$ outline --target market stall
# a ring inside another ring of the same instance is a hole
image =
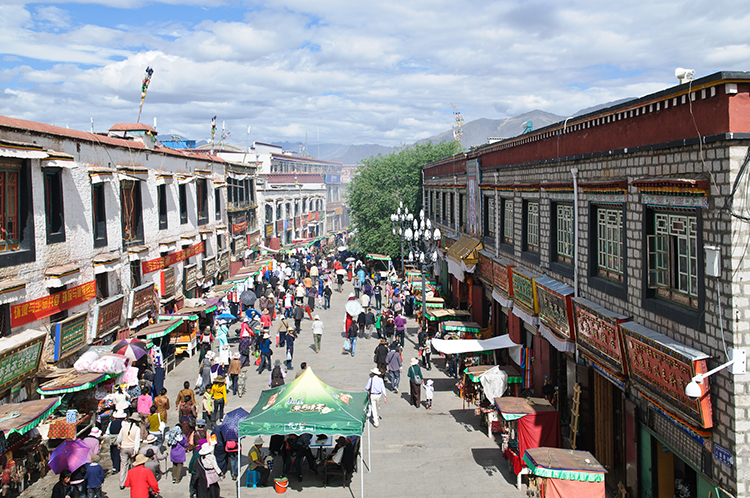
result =
[[[434,337],[438,333],[440,324],[446,321],[470,321],[471,313],[466,310],[444,309],[428,309],[426,315],[427,333],[430,338]]]
[[[375,253],[371,253],[366,255],[366,259],[371,260],[371,268],[373,276],[377,272],[381,279],[387,279],[389,272],[393,265],[389,256]]]
[[[159,348],[161,352],[161,360],[165,370],[165,374],[169,373],[175,366],[175,353],[172,347],[170,334],[174,331],[181,327],[184,321],[183,317],[179,317],[171,320],[160,321],[144,327],[133,337],[144,341],[151,347]]]
[[[479,324],[475,322],[449,320],[441,323],[438,329],[439,338],[446,339],[478,339],[481,333]]]
[[[591,453],[584,451],[555,448],[541,447],[526,450],[522,459],[530,471],[528,496],[532,498],[606,498],[605,479],[606,470]]]
[[[158,320],[162,322],[174,320],[183,320],[179,327],[172,332],[171,339],[171,343],[175,357],[180,354],[187,353],[189,357],[192,357],[196,350],[197,344],[197,337],[199,333],[199,316],[196,314],[185,314],[182,308],[177,314],[167,315],[159,315]]]
[[[501,416],[502,450],[503,456],[509,463],[509,467],[517,476],[525,465],[522,458],[526,450],[541,447],[558,448],[562,446],[562,441],[559,412],[544,398],[531,398],[504,397],[495,398],[494,402]]]

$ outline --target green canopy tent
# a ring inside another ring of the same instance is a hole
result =
[[[320,381],[309,366],[301,376],[289,384],[262,391],[258,401],[246,418],[239,423],[239,432],[240,442],[245,437],[297,434],[305,433],[348,436],[353,435],[362,436],[367,420],[369,404],[368,392],[350,392],[336,389]],[[364,475],[360,472],[362,484]],[[238,478],[238,497],[240,487]],[[238,467],[241,459],[238,458]]]

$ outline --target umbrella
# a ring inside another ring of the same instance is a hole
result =
[[[233,321],[238,319],[232,314],[227,312],[223,313],[217,317],[217,319],[222,320]]]
[[[350,257],[346,259],[347,262],[351,262],[356,260],[356,258],[352,257]]]
[[[346,311],[349,315],[353,317],[357,317],[360,313],[362,311],[362,307],[359,301],[355,299],[347,301],[345,307]]]
[[[134,361],[139,359],[147,353],[147,345],[141,341],[130,341],[132,342],[122,341],[113,347],[112,352],[116,354],[122,355]]]
[[[238,427],[239,423],[247,417],[249,413],[242,408],[238,408],[231,411],[226,414],[222,422],[221,429],[223,436],[225,440],[239,440]]]
[[[344,269],[338,269],[337,271],[336,269],[336,274],[339,275],[346,275],[347,273],[348,272]]]
[[[252,308],[248,308],[245,312],[246,315],[249,320],[251,320],[255,317],[259,319],[260,319],[261,314],[256,310]]]
[[[243,305],[248,306],[253,306],[257,298],[256,294],[251,290],[246,290],[241,293],[240,298]]]
[[[143,340],[138,338],[130,338],[126,339],[123,339],[116,343],[116,346],[127,345],[134,345],[140,347],[144,349],[148,349],[146,341]]]
[[[51,455],[48,464],[55,474],[60,474],[63,470],[67,469],[73,472],[86,463],[90,450],[89,446],[79,439],[65,441],[56,448]]]

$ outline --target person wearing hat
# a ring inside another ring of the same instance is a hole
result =
[[[268,386],[274,388],[285,384],[286,373],[282,367],[280,360],[276,360],[274,366],[274,367],[269,376],[269,381]]]
[[[370,408],[373,426],[377,428],[379,425],[379,421],[380,403],[381,399],[387,402],[386,391],[383,379],[383,374],[380,369],[380,368],[376,367],[371,370],[371,375],[365,387],[366,391],[369,393],[370,403]]]
[[[210,389],[210,393],[213,404],[214,419],[217,424],[221,423],[224,415],[224,408],[227,400],[226,397],[226,384],[223,376],[219,375],[215,379],[213,384]]]
[[[348,452],[352,452],[353,448],[350,442],[344,436],[339,436],[336,441],[336,444],[333,451],[328,456],[324,464],[325,470],[330,471],[339,472],[346,467],[350,466],[348,462],[344,462],[344,455]]]
[[[389,350],[387,343],[385,339],[381,339],[376,347],[374,351],[374,361],[380,371],[382,376],[384,376],[387,370],[387,357]]]
[[[424,386],[425,392],[425,404],[427,409],[432,409],[432,405],[434,393],[433,379],[425,380]]]
[[[123,484],[123,487],[130,487],[130,498],[149,498],[151,490],[156,496],[160,491],[156,479],[152,471],[148,469],[144,466],[148,460],[147,456],[139,454],[135,459],[133,468],[127,473],[127,477]]]
[[[237,395],[238,385],[238,379],[241,372],[242,365],[239,352],[233,352],[231,357],[227,371],[230,379],[230,383],[234,397]]]
[[[411,402],[415,407],[419,408],[421,403],[421,387],[423,380],[422,372],[419,366],[419,360],[416,358],[412,358],[410,362],[410,367],[407,374],[410,380]]]
[[[91,429],[89,436],[88,436],[81,441],[88,446],[90,450],[87,460],[87,462],[91,462],[91,457],[99,454],[101,448],[103,443],[101,440],[102,435],[102,431],[97,427]]]
[[[183,434],[182,438],[175,444],[171,447],[170,454],[170,459],[173,465],[172,470],[172,477],[173,483],[178,484],[182,481],[182,472],[184,463],[186,460],[186,449],[188,445],[188,441],[184,434]]]
[[[264,332],[262,340],[260,344],[260,359],[261,357],[260,365],[257,372],[261,374],[266,367],[267,367],[270,372],[271,368],[271,355],[273,354],[272,347],[270,339],[270,335]]]
[[[312,332],[314,340],[314,344],[315,352],[319,353],[320,351],[323,329],[324,328],[323,323],[320,319],[319,315],[315,315],[312,325]]]
[[[139,453],[140,454],[147,456],[150,460],[153,456],[153,460],[146,464],[146,467],[151,469],[158,481],[162,473],[161,464],[162,461],[166,461],[167,455],[161,451],[161,448],[159,440],[155,435],[149,434],[140,446]]]
[[[130,466],[131,459],[136,453],[141,439],[140,417],[136,412],[130,415],[127,421],[123,423],[117,438],[117,442],[120,453],[120,474],[119,478],[120,488],[124,489]]]
[[[260,475],[260,477],[258,485],[262,487],[267,485],[270,472],[262,458],[261,449],[264,443],[262,437],[258,436],[255,440],[253,445],[248,454],[248,465],[249,471],[257,471]]]

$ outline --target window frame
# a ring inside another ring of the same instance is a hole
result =
[[[540,261],[541,245],[541,236],[540,232],[541,222],[541,206],[540,199],[524,199],[522,202],[523,209],[522,218],[522,257],[531,262],[538,265]],[[536,238],[536,244],[532,244],[532,238]],[[535,213],[530,212],[535,205]]]
[[[35,261],[36,244],[33,205],[33,193],[31,173],[31,168],[28,160],[8,158],[0,158],[0,172],[3,176],[1,183],[0,202],[2,206],[0,210],[0,233],[4,232],[6,226],[7,200],[7,188],[6,175],[10,172],[16,173],[15,206],[16,237],[9,243],[3,238],[0,244],[0,266],[12,266],[29,262]]]
[[[459,192],[458,197],[458,211],[459,209],[458,218],[458,222],[457,229],[461,232],[465,232],[466,216],[466,194]]]
[[[63,182],[61,168],[42,168],[45,218],[46,236],[46,240],[47,244],[52,244],[66,241],[65,228]]]
[[[221,188],[214,188],[214,207],[215,221],[221,221],[222,217],[221,202]]]
[[[50,324],[58,323],[68,318],[69,316],[69,310],[66,309],[54,314],[50,315],[49,318]],[[64,286],[53,288],[49,288],[48,291],[50,296],[54,295],[67,290],[67,285],[62,285]]]
[[[196,213],[197,225],[203,225],[208,224],[209,220],[208,195],[208,186],[206,178],[198,178],[196,181]]]
[[[104,247],[108,246],[107,229],[106,202],[106,194],[105,187],[106,183],[102,182],[100,183],[92,184],[91,194],[92,202],[92,229],[93,243],[95,248]],[[98,214],[101,209],[101,216]]]
[[[158,214],[159,230],[163,230],[168,229],[168,211],[167,192],[167,188],[166,184],[157,185],[157,198]]]
[[[495,243],[495,237],[497,229],[497,218],[495,202],[495,198],[493,194],[482,196],[482,240],[484,244],[494,247]]]
[[[549,252],[550,262],[550,269],[555,272],[569,277],[574,277],[575,239],[575,207],[572,202],[562,201],[552,201],[550,204],[550,248]],[[561,238],[560,215],[559,211],[561,207],[564,208],[570,208],[570,220],[569,220],[571,231],[569,234],[569,239],[573,254],[569,256],[571,262],[567,262],[560,257],[559,249],[561,242]]]
[[[141,181],[127,180],[120,180],[120,192],[121,200],[120,204],[121,210],[122,243],[124,248],[143,244],[144,240],[142,198],[142,190]],[[125,190],[133,190],[132,220],[128,221],[126,214],[128,210],[126,202]],[[128,232],[127,228],[129,222],[132,226],[131,229],[132,235],[128,237]]]
[[[187,203],[187,184],[178,184],[179,198],[179,203],[180,225],[187,224],[188,220]]]
[[[514,227],[514,216],[515,202],[514,198],[499,196],[500,203],[499,224],[498,230],[500,235],[499,240],[499,248],[511,254],[514,252],[514,244],[515,240]],[[507,236],[508,230],[512,236],[509,240]],[[510,212],[508,209],[508,203],[510,203]],[[510,220],[510,224],[508,224],[508,220]]]
[[[109,279],[108,272],[104,272],[95,275],[96,289],[96,297],[98,303],[110,297],[109,286]]]
[[[142,285],[142,280],[141,269],[142,269],[140,260],[135,260],[130,262],[131,284],[131,288],[136,288]]]
[[[589,243],[588,280],[589,286],[622,300],[627,300],[627,287],[628,277],[627,270],[628,266],[627,261],[626,241],[627,231],[627,211],[625,203],[589,203]],[[599,250],[600,246],[599,233],[599,214],[600,210],[615,210],[620,211],[621,219],[620,235],[621,247],[620,258],[622,262],[622,281],[618,282],[599,274]]]

